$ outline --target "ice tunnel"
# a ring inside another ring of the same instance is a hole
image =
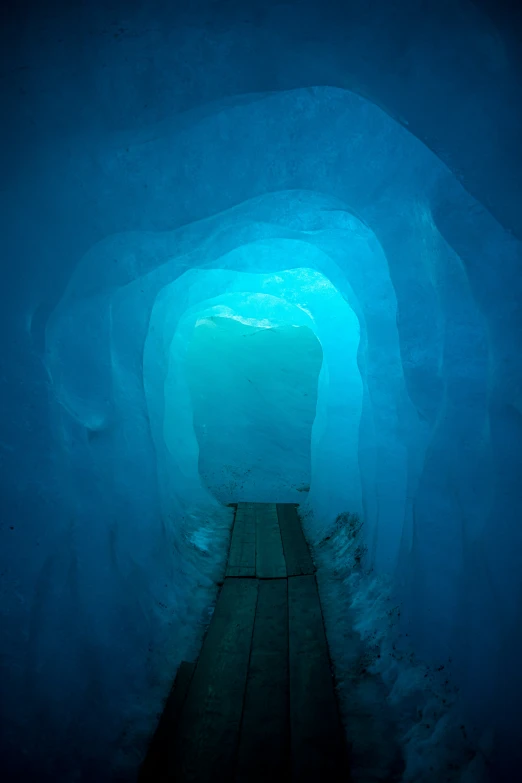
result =
[[[217,602],[236,502],[296,503],[315,566],[353,781],[508,783],[521,768],[522,480],[522,210],[522,79],[517,18],[497,2],[458,0],[234,2],[69,2],[7,4],[2,29],[3,142],[0,432],[2,669],[1,776],[6,781],[134,781],[180,662],[195,659]]]

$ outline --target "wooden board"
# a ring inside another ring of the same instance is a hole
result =
[[[140,770],[138,779],[139,783],[168,783],[168,756],[169,748],[175,735],[181,713],[188,691],[195,667],[194,663],[182,661],[179,666],[177,674],[156,730],[149,747],[147,755]]]
[[[255,504],[256,532],[256,576],[261,579],[285,578],[287,573],[279,525],[277,510],[275,504]]]
[[[286,579],[260,580],[258,599],[239,748],[236,783],[264,783],[268,781],[288,781],[290,756],[289,714],[288,649],[288,611]]]
[[[292,742],[292,782],[297,783],[315,783],[320,780],[338,783],[349,779],[345,742],[339,716],[321,610],[315,576],[305,575],[288,579],[289,635],[290,718]]]
[[[302,530],[301,523],[298,517],[296,507],[291,504],[277,504],[277,510],[287,572],[288,576],[306,575],[313,574],[315,570],[308,546]]]
[[[239,503],[236,512],[226,573],[226,577],[254,577],[256,562],[256,536],[255,513],[255,503]]]
[[[212,620],[199,657],[181,715],[169,765],[171,779],[183,783],[229,783],[233,778],[257,600],[258,584],[256,579],[226,579],[220,594]]]

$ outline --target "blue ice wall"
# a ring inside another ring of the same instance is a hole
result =
[[[354,453],[329,449],[333,418],[318,418],[317,457],[322,443],[338,473],[332,487],[312,475],[313,539],[318,539],[343,505],[359,506],[365,520],[370,566],[391,576],[402,607],[401,621],[419,656],[448,665],[479,732],[491,733],[496,780],[508,780],[519,755],[521,542],[520,277],[521,246],[520,63],[511,39],[501,34],[478,7],[466,2],[408,2],[192,3],[175,11],[159,2],[7,6],[2,36],[2,233],[1,467],[2,753],[9,779],[114,779],[106,759],[130,776],[174,667],[194,647],[225,549],[228,518],[191,469],[197,459],[186,379],[176,371],[176,336],[182,315],[214,296],[241,270],[272,273],[307,267],[320,271],[347,302],[361,329],[356,350],[337,353],[338,388],[347,365],[358,367],[359,435]],[[172,285],[191,269],[225,271],[206,292]],[[165,411],[165,383],[180,403]],[[165,438],[169,410],[179,423]],[[262,243],[253,267],[245,259]]]
[[[283,502],[300,502],[305,498],[311,482],[311,434],[317,406],[317,383],[323,357],[320,344],[310,328],[295,326],[267,326],[260,320],[232,315],[211,315],[198,320],[188,351],[187,370],[194,416],[194,429],[199,445],[199,471],[203,481],[221,502],[273,502],[276,498]]]

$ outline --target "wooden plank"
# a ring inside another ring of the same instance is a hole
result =
[[[268,578],[285,578],[287,575],[277,511],[275,504],[255,504],[256,530],[256,576],[261,579]]]
[[[288,670],[288,611],[286,579],[260,580],[258,599],[239,747],[236,783],[264,783],[268,781],[289,781],[289,693]]]
[[[349,775],[344,736],[339,716],[321,610],[315,575],[291,577],[288,581],[290,689],[290,713],[292,744],[292,782],[297,783],[310,783],[317,780],[346,781]]]
[[[169,773],[172,779],[182,783],[225,783],[233,779],[256,607],[258,586],[257,579],[225,579],[192,680],[179,722],[179,729],[173,745],[169,766]]]
[[[255,526],[255,508],[253,503],[239,503],[236,511],[226,575],[228,577],[255,577],[255,543],[256,539]]]
[[[179,666],[174,683],[167,700],[156,730],[151,741],[146,757],[141,767],[138,779],[139,783],[168,783],[168,755],[169,747],[175,734],[182,708],[186,698],[195,667],[194,663],[182,661]]]
[[[300,521],[298,517],[296,507],[291,504],[277,504],[277,510],[287,572],[288,576],[307,575],[316,573],[307,543],[303,533]]]
[[[227,578],[240,577],[246,578],[251,577],[251,578],[255,577],[255,568],[248,568],[243,566],[237,567],[231,566],[227,566],[226,576]]]

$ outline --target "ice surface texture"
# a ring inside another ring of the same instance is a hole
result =
[[[515,759],[520,682],[521,504],[520,320],[521,246],[463,186],[439,158],[382,109],[344,89],[315,87],[219,100],[168,120],[157,116],[119,126],[115,113],[105,134],[92,118],[64,150],[43,134],[45,211],[22,213],[44,271],[24,283],[23,296],[4,305],[17,327],[3,358],[17,382],[5,404],[7,427],[1,444],[9,522],[2,551],[2,651],[7,671],[2,702],[6,756],[13,769],[38,767],[40,779],[112,779],[103,762],[119,748],[133,745],[123,736],[129,726],[147,728],[177,661],[190,655],[222,561],[230,517],[200,480],[189,384],[181,368],[195,321],[224,306],[246,316],[253,310],[252,294],[267,293],[283,303],[260,308],[257,316],[289,319],[314,329],[324,352],[312,438],[311,537],[319,543],[339,511],[360,511],[365,520],[369,565],[392,579],[404,627],[421,658],[447,662],[479,729],[495,724],[497,757]],[[19,413],[18,397],[37,408],[34,414]],[[95,90],[113,90],[113,81],[101,79]],[[129,96],[123,92],[113,98],[122,111]],[[467,175],[479,157],[477,141]],[[82,258],[71,275],[69,258]],[[493,96],[494,75],[483,88]],[[300,270],[296,286],[290,284],[292,270]],[[494,211],[509,215],[504,201]],[[22,365],[17,351],[31,356]]]

